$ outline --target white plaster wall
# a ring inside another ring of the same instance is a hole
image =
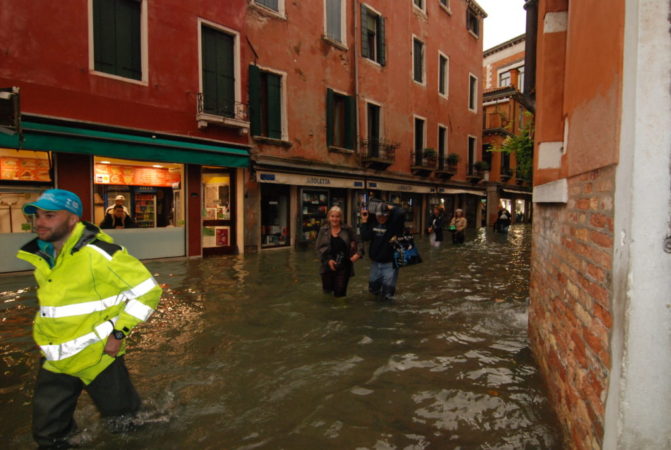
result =
[[[671,256],[663,250],[664,240],[671,232],[671,40],[668,20],[671,4],[668,0],[626,0],[622,133],[620,157],[617,174],[615,198],[615,251],[613,285],[614,303],[614,323],[612,339],[613,368],[610,378],[606,408],[604,445],[605,449],[669,449],[671,445]]]

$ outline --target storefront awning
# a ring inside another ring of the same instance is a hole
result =
[[[22,123],[24,139],[22,149],[87,154],[118,158],[163,162],[184,163],[230,167],[249,167],[249,151],[244,149],[193,141],[173,139],[163,137],[157,138],[130,134],[25,121]],[[0,134],[0,147],[18,148],[19,144],[17,135]]]

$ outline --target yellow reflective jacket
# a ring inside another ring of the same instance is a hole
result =
[[[17,257],[35,265],[34,273],[38,286],[37,296],[40,308],[34,321],[33,336],[46,359],[44,368],[53,372],[67,374],[78,377],[88,384],[115,360],[103,352],[108,337],[115,328],[127,334],[139,323],[148,319],[158,304],[162,290],[144,265],[97,227],[87,222],[78,222],[51,266],[49,256],[40,249],[37,238],[29,242],[19,250]],[[118,354],[125,353],[125,339]]]

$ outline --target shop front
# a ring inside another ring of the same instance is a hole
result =
[[[265,171],[257,171],[256,180],[261,186],[261,249],[295,245],[308,245],[316,239],[320,227],[325,223],[328,210],[334,206],[340,207],[343,212],[343,220],[347,223],[347,217],[350,217],[353,206],[354,192],[364,186],[363,180],[319,175],[306,175]]]
[[[169,137],[146,136],[139,133],[129,134],[117,129],[86,128],[52,121],[24,122],[23,150],[15,150],[19,145],[17,136],[0,135],[0,246],[13,252],[31,238],[31,218],[23,215],[19,206],[37,198],[43,190],[53,187],[71,190],[81,197],[84,208],[83,219],[104,227],[107,212],[111,213],[115,204],[120,204],[131,220],[122,228],[118,222],[104,230],[140,259],[193,256],[236,252],[239,247],[236,237],[240,202],[236,196],[236,181],[249,163],[248,149],[217,145],[209,141]],[[6,257],[0,264],[0,273],[29,269],[20,261]]]

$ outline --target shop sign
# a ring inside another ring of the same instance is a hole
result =
[[[364,184],[362,180],[349,179],[317,176],[313,175],[304,175],[262,172],[257,172],[257,181],[264,183],[271,183],[292,185],[301,186],[312,186],[338,188],[363,188]]]
[[[375,189],[384,191],[395,192],[403,192],[426,193],[431,193],[433,189],[429,186],[427,186],[404,184],[400,184],[384,182],[369,182],[368,185],[369,189]]]
[[[27,158],[0,157],[0,179],[7,180],[33,181],[42,182],[47,182],[51,181],[49,170],[49,163],[47,159]]]
[[[181,176],[179,172],[170,170],[165,168],[159,168],[121,165],[95,164],[95,175],[94,180],[95,184],[129,185],[138,186],[172,187],[181,181]]]

